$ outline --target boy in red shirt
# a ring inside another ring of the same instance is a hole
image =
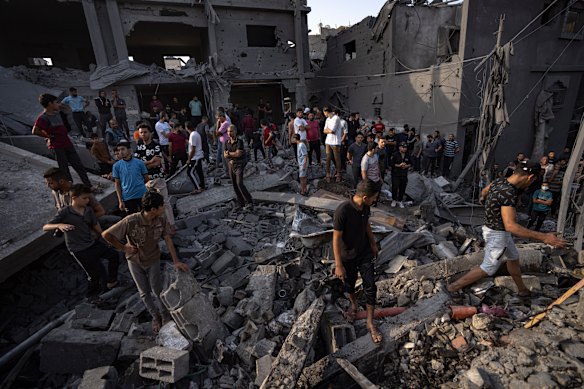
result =
[[[169,156],[171,160],[170,175],[174,175],[178,167],[178,163],[181,162],[181,166],[185,166],[187,162],[187,158],[186,145],[188,140],[184,133],[180,124],[175,124],[173,127],[171,124],[172,130],[168,137],[169,143]]]
[[[383,135],[385,131],[385,126],[382,122],[382,118],[381,117],[377,117],[377,123],[375,123],[374,128],[375,133],[379,133]]]
[[[320,135],[320,128],[319,121],[315,119],[315,116],[312,112],[308,114],[308,122],[307,140],[309,144],[308,161],[309,165],[320,165],[321,163]],[[312,159],[313,151],[316,155],[316,159],[313,164]]]
[[[275,148],[274,135],[268,121],[262,118],[260,125],[263,130],[263,144],[265,151],[266,149],[267,155],[268,165],[273,169],[272,157],[276,155]]]

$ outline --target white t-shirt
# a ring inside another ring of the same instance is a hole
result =
[[[342,131],[341,139],[342,139],[342,135],[347,134],[348,134],[348,126],[347,121],[343,120],[345,119],[340,119],[340,124]]]
[[[162,122],[158,121],[155,126],[155,129],[158,135],[159,139],[159,143],[161,146],[165,146],[169,144],[169,141],[167,137],[171,131],[171,129],[170,125],[166,122]],[[167,136],[163,136],[163,135],[163,134]]]
[[[325,125],[325,129],[329,129],[334,132],[327,134],[325,141],[325,145],[337,146],[341,145],[342,131],[339,117],[336,114],[332,117],[326,119]]]
[[[304,129],[300,129],[301,126],[308,126],[308,125],[305,119],[301,118],[295,118],[294,123],[294,133],[300,135],[300,140],[306,140],[307,138],[307,131]]]
[[[204,156],[204,152],[202,148],[202,140],[200,134],[196,131],[192,131],[189,137],[189,156],[193,148],[195,149],[195,152],[191,160],[196,161],[202,159]]]

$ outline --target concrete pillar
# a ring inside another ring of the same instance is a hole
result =
[[[298,82],[295,89],[296,105],[297,107],[307,103],[307,96],[305,76],[304,41],[304,36],[307,30],[303,28],[304,24],[302,12],[302,8],[303,6],[301,1],[296,1],[295,6],[294,17],[296,53],[297,59],[297,66]]]
[[[121,21],[118,5],[116,0],[106,0],[107,13],[108,13],[111,30],[113,35],[116,52],[117,61],[119,62],[124,60],[128,60],[128,52],[125,37],[122,26]]]
[[[217,53],[218,54],[217,42],[216,35],[216,25],[219,21],[217,16],[210,2],[205,2],[205,12],[207,16],[208,28],[208,37],[209,51],[209,55],[212,56]]]
[[[82,4],[93,49],[96,60],[98,66],[107,66],[108,62],[105,47],[103,40],[101,28],[99,23],[94,1],[95,0],[83,0]]]

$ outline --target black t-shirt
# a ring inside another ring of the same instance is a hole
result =
[[[386,148],[389,154],[391,155],[393,154],[395,150],[397,145],[396,140],[396,136],[394,135],[387,135],[386,140]]]
[[[371,254],[371,248],[367,231],[368,220],[370,215],[370,208],[364,204],[360,211],[351,200],[347,200],[339,205],[334,214],[334,230],[342,231],[342,243],[341,256],[342,260],[349,260],[366,255]]]
[[[518,190],[507,181],[507,179],[502,178],[494,180],[488,192],[485,203],[485,226],[494,230],[505,231],[505,229],[501,213],[501,206],[507,206],[516,207],[518,196]]]
[[[137,148],[134,154],[135,157],[145,162],[152,160],[155,157],[159,157],[163,161],[162,151],[160,146],[157,142],[153,140],[147,145],[140,140],[137,144]],[[161,163],[157,168],[148,168],[148,174],[151,179],[156,178],[164,178],[164,163]]]
[[[402,177],[407,177],[407,175],[409,168],[399,168],[394,165],[404,162],[409,165],[411,165],[411,158],[409,154],[407,153],[406,152],[402,159],[402,154],[398,151],[394,153],[393,152],[391,164],[392,170],[392,175],[394,175]]]
[[[235,152],[238,150],[242,150],[242,156],[238,158],[234,157],[226,157],[230,160],[234,161],[234,163],[242,163],[246,160],[244,144],[243,140],[242,140],[238,138],[233,144],[230,138],[225,142],[225,150],[229,152]]]
[[[353,120],[349,120],[348,123],[348,134],[349,138],[354,140],[356,137],[357,132],[358,130],[359,124],[357,121]]]

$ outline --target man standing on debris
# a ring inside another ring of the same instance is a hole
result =
[[[192,100],[189,103],[190,112],[191,116],[191,120],[194,126],[196,126],[201,122],[202,116],[202,103],[199,101],[197,96],[193,96]]]
[[[89,104],[84,97],[77,94],[77,89],[72,86],[69,90],[69,95],[62,100],[62,104],[65,104],[69,106],[72,112],[73,118],[76,125],[80,134],[85,134],[85,136],[89,136],[91,132],[90,128],[86,134],[83,129],[83,120],[85,116],[85,109]]]
[[[75,148],[68,135],[68,132],[59,113],[60,105],[57,100],[56,96],[49,94],[40,94],[39,101],[44,109],[43,113],[37,118],[32,129],[32,134],[45,138],[47,143],[47,147],[54,152],[59,168],[65,172],[69,181],[73,181],[69,170],[69,163],[77,173],[84,184],[91,186],[91,182]]]
[[[226,113],[220,110],[217,114],[218,120],[216,128],[216,134],[219,138],[219,142],[217,144],[216,167],[218,169],[220,168],[220,164],[223,164],[224,169],[223,178],[225,178],[229,173],[229,167],[225,158],[224,159],[225,144],[228,138],[228,129],[232,123],[226,119],[228,119]]]
[[[334,161],[336,173],[336,181],[340,183],[342,179],[341,170],[341,160],[340,156],[341,150],[341,145],[342,131],[339,117],[328,107],[324,107],[323,111],[327,117],[325,124],[324,133],[326,136],[325,144],[326,150],[326,179],[329,183],[331,179],[331,161],[334,157]]]
[[[517,286],[520,296],[529,296],[530,292],[522,281],[519,260],[519,253],[512,239],[512,234],[522,238],[538,240],[553,247],[566,248],[567,242],[563,239],[558,237],[553,233],[543,233],[527,229],[518,224],[516,220],[516,205],[518,200],[519,192],[528,188],[533,180],[537,179],[541,167],[536,162],[519,166],[510,177],[497,179],[484,188],[481,194],[481,200],[486,198],[485,207],[485,224],[482,228],[485,242],[485,256],[481,265],[474,268],[455,282],[448,286],[449,292],[455,292],[485,277],[494,275],[502,264],[506,261],[507,269]]]
[[[309,143],[309,165],[320,166],[321,164],[320,136],[319,122],[315,119],[315,115],[312,113],[308,113],[307,130],[307,139]],[[312,157],[314,152],[316,157],[313,162]]]
[[[334,214],[333,249],[335,260],[335,274],[344,284],[351,303],[351,307],[348,312],[348,318],[353,319],[358,309],[358,305],[355,293],[355,285],[359,272],[363,281],[363,286],[366,300],[367,318],[367,327],[374,343],[381,343],[383,336],[374,323],[374,310],[377,299],[377,291],[374,276],[374,263],[378,256],[378,250],[369,221],[370,207],[377,199],[378,195],[376,185],[370,181],[361,181],[357,187],[356,193],[351,199],[340,204]]]
[[[300,195],[308,195],[307,186],[307,181],[308,159],[308,151],[305,140],[301,140],[300,134],[295,134],[293,138],[294,141],[297,145],[297,158],[299,167]]]
[[[169,135],[169,159],[171,160],[170,171],[169,175],[174,175],[178,169],[179,162],[181,163],[181,167],[186,165],[187,161],[187,142],[188,144],[187,136],[182,129],[181,125],[178,124],[172,127],[172,131]]]
[[[143,161],[148,171],[149,180],[145,183],[148,190],[154,190],[163,195],[166,220],[170,225],[171,233],[175,233],[175,222],[172,208],[170,201],[165,178],[165,171],[163,165],[163,155],[161,147],[153,138],[152,130],[148,124],[142,123],[138,128],[140,136],[134,157]]]
[[[111,101],[114,111],[114,116],[118,123],[122,128],[128,139],[130,138],[130,131],[129,126],[127,120],[126,108],[126,104],[125,100],[118,96],[118,92],[115,88],[111,91],[112,95],[112,99]]]
[[[443,159],[443,165],[442,174],[445,178],[449,177],[452,165],[456,154],[460,153],[460,148],[458,143],[455,139],[454,133],[448,134],[448,139],[444,142]]]
[[[403,200],[408,180],[408,171],[412,164],[410,156],[407,149],[407,143],[404,142],[399,145],[398,151],[393,154],[391,158],[392,170],[392,207],[396,207],[396,201],[400,208],[404,208]]]
[[[169,171],[169,164],[168,157],[169,153],[168,148],[169,140],[169,136],[171,132],[171,127],[169,123],[168,124],[169,118],[167,112],[162,112],[158,121],[155,126],[155,129],[158,136],[159,142],[163,157],[164,171],[167,172]]]
[[[195,130],[190,122],[187,122],[187,129],[189,133],[188,146],[188,160],[187,175],[193,184],[195,189],[191,194],[198,194],[205,190],[205,178],[203,172],[203,167],[204,151],[201,136],[199,132]]]
[[[158,243],[161,237],[164,240],[175,267],[179,270],[185,272],[189,271],[189,267],[179,261],[168,224],[164,216],[165,210],[163,196],[156,192],[150,191],[145,193],[141,201],[142,211],[125,218],[102,233],[102,237],[115,248],[123,252],[128,260],[128,266],[141,298],[152,317],[152,328],[155,333],[159,331],[162,325],[171,320],[170,314],[162,303],[159,297],[162,290],[162,283],[160,267],[160,249]],[[128,242],[123,245],[122,241]]]
[[[243,183],[243,176],[246,160],[245,150],[243,140],[237,138],[237,130],[235,125],[230,125],[228,129],[228,138],[225,144],[224,158],[228,161],[229,173],[238,202],[240,206],[250,209],[253,208],[253,203],[251,195]]]
[[[378,193],[382,186],[382,177],[381,175],[379,158],[377,154],[377,144],[371,141],[367,146],[367,153],[363,156],[360,167],[361,167],[361,172],[362,180],[366,181],[368,180],[372,181]]]
[[[100,89],[98,97],[94,101],[99,113],[99,122],[101,130],[101,135],[105,137],[105,132],[107,127],[107,123],[113,118],[111,111],[112,106],[110,100],[106,96],[106,91]]]
[[[363,134],[360,132],[356,132],[355,143],[351,144],[348,149],[347,155],[347,159],[348,163],[352,166],[352,174],[355,186],[356,188],[361,179],[361,162],[363,157],[367,152],[367,145],[363,141]]]
[[[112,170],[112,176],[115,182],[115,187],[120,211],[130,214],[135,213],[140,211],[142,197],[147,190],[145,184],[149,179],[147,168],[143,161],[132,157],[132,152],[130,144],[128,140],[121,140],[116,147],[121,157],[121,159],[114,164]]]
[[[207,116],[202,116],[199,124],[197,124],[195,129],[199,134],[201,138],[202,143],[202,147],[204,154],[204,160],[209,164],[209,156],[210,152],[209,145],[208,135],[207,135],[209,131],[208,118]],[[186,123],[185,124],[185,128],[188,122]]]

